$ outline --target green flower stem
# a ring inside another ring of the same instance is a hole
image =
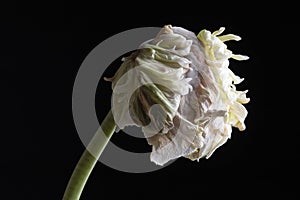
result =
[[[95,135],[92,139],[84,152],[75,168],[71,177],[68,184],[63,197],[63,200],[79,200],[81,194],[88,178],[100,156],[114,132],[116,127],[113,116],[111,110],[102,123],[100,128],[97,131]]]

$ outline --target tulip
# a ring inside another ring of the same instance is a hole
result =
[[[113,93],[112,98],[112,108],[102,124],[103,129],[108,141],[115,129],[119,130],[132,125],[140,127],[152,148],[150,160],[159,165],[164,165],[169,161],[181,157],[185,157],[195,161],[203,157],[209,158],[217,148],[224,144],[231,137],[232,127],[236,127],[241,131],[245,129],[244,122],[248,112],[242,104],[248,103],[250,99],[246,97],[247,91],[238,91],[235,86],[244,80],[234,74],[229,68],[229,59],[248,60],[247,56],[233,54],[223,42],[231,40],[240,41],[241,37],[231,34],[219,35],[226,29],[222,27],[213,33],[207,30],[203,30],[197,35],[183,28],[166,25],[161,30],[156,37],[141,44],[137,50],[129,56],[123,59],[123,63],[113,77],[104,79],[112,82]],[[86,181],[98,158],[94,157],[86,150],[80,160],[69,182],[63,199],[79,199]],[[108,142],[93,140],[91,145],[99,157]]]
[[[203,157],[209,158],[215,150],[230,138],[232,130],[231,126],[238,127],[240,131],[245,129],[244,121],[248,111],[241,105],[250,101],[246,96],[246,92],[237,91],[235,85],[243,81],[229,69],[229,58],[240,60],[247,60],[247,56],[233,54],[223,42],[230,40],[241,40],[238,36],[232,34],[219,36],[223,32],[224,27],[213,33],[206,30],[201,31],[197,36],[193,33],[182,28],[169,25],[162,28],[155,38],[142,44],[137,51],[125,59],[115,76],[106,80],[112,81],[113,95],[113,105],[112,110],[117,127],[122,129],[129,125],[141,126],[149,144],[153,146],[150,160],[159,165],[163,165],[169,161],[183,156],[194,160],[198,160]],[[161,109],[154,114],[150,112],[153,105],[160,105]],[[133,88],[137,88],[133,93],[129,91]],[[151,127],[147,125],[151,122]]]

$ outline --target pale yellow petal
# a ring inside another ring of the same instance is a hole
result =
[[[220,27],[220,29],[218,30],[213,32],[212,35],[216,36],[222,34],[224,32],[225,28],[226,27]]]
[[[239,61],[243,60],[247,60],[250,58],[248,56],[236,54],[232,54],[232,56],[231,57],[236,60],[241,60]]]
[[[228,35],[224,35],[217,37],[223,42],[224,42],[232,40],[238,41],[241,40],[241,37],[238,36],[233,34],[226,34]]]

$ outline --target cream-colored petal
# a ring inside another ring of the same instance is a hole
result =
[[[217,36],[223,33],[225,29],[225,27],[220,27],[220,29],[216,31],[213,32],[212,35]]]
[[[238,36],[233,34],[226,34],[228,35],[224,35],[217,37],[223,42],[224,42],[232,40],[238,41],[241,40],[241,37]]]
[[[250,58],[248,56],[236,54],[232,54],[232,56],[231,57],[236,60],[247,60]]]

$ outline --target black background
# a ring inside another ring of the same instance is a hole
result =
[[[225,33],[233,33],[242,36],[241,42],[229,42],[228,47],[234,52],[248,55],[251,60],[240,62],[231,60],[231,69],[238,75],[245,78],[244,82],[237,87],[242,90],[248,89],[251,102],[245,106],[249,112],[246,122],[247,129],[243,132],[233,129],[232,138],[224,145],[218,149],[210,159],[203,159],[198,162],[194,162],[181,158],[171,165],[159,171],[141,174],[131,174],[114,170],[98,162],[82,195],[82,199],[99,199],[109,195],[114,198],[121,194],[122,198],[146,198],[174,198],[183,194],[187,198],[197,198],[222,196],[226,198],[237,196],[243,199],[250,196],[255,198],[264,195],[268,197],[281,194],[287,196],[296,194],[289,180],[296,176],[294,162],[300,157],[296,155],[296,146],[289,146],[289,156],[283,151],[285,143],[279,139],[280,131],[271,129],[267,117],[267,81],[269,60],[265,59],[267,54],[263,43],[269,43],[260,33],[268,31],[272,23],[280,23],[274,18],[267,18],[263,14],[265,9],[255,5],[247,8],[247,13],[242,7],[238,10],[225,10],[217,15],[217,11],[209,7],[200,8],[197,15],[178,16],[175,9],[165,10],[158,6],[156,15],[140,9],[127,10],[118,16],[118,11],[110,10],[108,15],[102,13],[107,7],[99,7],[92,9],[93,14],[89,14],[89,7],[81,7],[81,5],[65,4],[56,6],[44,5],[39,9],[26,5],[18,5],[15,16],[4,19],[1,28],[2,41],[1,54],[2,61],[1,72],[2,100],[4,100],[2,113],[5,118],[2,145],[4,158],[0,161],[5,194],[9,194],[9,199],[61,199],[70,176],[84,148],[78,136],[73,122],[71,105],[72,99],[72,89],[76,74],[82,62],[91,50],[104,40],[115,34],[132,28],[152,26],[160,27],[166,24],[183,27],[197,33],[204,28],[213,31],[222,26],[226,27]],[[109,83],[100,81],[95,99],[99,120],[101,121],[109,109],[111,89]],[[115,143],[130,150],[139,152],[149,148],[143,140],[134,139],[119,133],[111,138]],[[113,74],[119,61],[117,61],[105,73],[105,77]],[[254,13],[259,20],[253,18]],[[129,12],[134,14],[129,17]]]

